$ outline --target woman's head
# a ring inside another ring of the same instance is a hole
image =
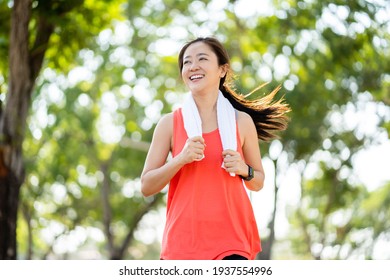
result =
[[[184,45],[179,54],[178,61],[178,65],[181,73],[183,70],[184,62],[184,55],[190,46],[196,43],[202,43],[206,44],[217,57],[218,65],[224,67],[226,73],[220,80],[219,88],[221,89],[227,79],[229,80],[231,74],[230,61],[229,56],[226,50],[223,46],[217,39],[210,37],[201,37],[191,41]]]
[[[205,38],[198,38],[184,45],[179,54],[178,62],[180,71],[183,78],[183,67],[188,67],[184,65],[187,54],[186,51],[191,46],[190,51],[194,44],[202,43],[208,46],[210,51],[216,56],[215,60],[216,68],[224,68],[223,74],[218,78],[214,76],[214,81],[219,82],[219,89],[223,94],[236,109],[248,113],[254,121],[259,139],[268,141],[278,136],[273,132],[287,129],[288,118],[286,115],[290,110],[289,106],[285,104],[283,98],[275,102],[272,100],[280,88],[279,86],[269,94],[261,98],[253,100],[247,100],[244,95],[236,93],[232,84],[232,72],[230,64],[230,60],[227,52],[221,43],[216,39],[207,37]],[[197,69],[194,73],[196,74]]]

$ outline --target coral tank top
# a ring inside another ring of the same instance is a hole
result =
[[[185,165],[170,181],[168,193],[166,220],[162,243],[161,259],[172,259],[187,260],[194,259],[201,260],[222,259],[226,256],[233,254],[238,254],[250,259],[254,259],[257,253],[261,251],[261,246],[259,234],[251,203],[242,180],[239,176],[233,177],[221,167],[222,163],[222,145],[218,129],[211,132],[202,134],[206,144],[205,157],[201,160]],[[180,108],[174,112],[173,147],[171,156],[176,157],[183,148],[188,137],[184,128],[183,119]],[[237,128],[237,140],[239,151],[242,155],[241,144]]]

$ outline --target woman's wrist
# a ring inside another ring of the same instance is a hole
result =
[[[249,180],[253,179],[254,175],[254,171],[252,167],[250,165],[246,164],[245,163],[247,171],[239,176],[246,181],[251,181]]]

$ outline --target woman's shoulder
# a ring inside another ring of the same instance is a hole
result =
[[[173,126],[173,124],[174,112],[170,112],[162,116],[159,121],[157,125],[157,126],[162,127],[166,129]]]
[[[160,121],[163,121],[172,120],[174,116],[174,112],[170,112],[165,114],[161,117]]]
[[[253,124],[253,121],[251,117],[248,113],[242,111],[236,110],[237,112],[237,121],[239,125],[241,125],[245,126]]]
[[[173,120],[174,116],[173,112],[165,114],[161,117],[156,126],[153,135],[153,137],[161,143],[161,141],[166,141],[163,139],[170,139],[173,133]]]

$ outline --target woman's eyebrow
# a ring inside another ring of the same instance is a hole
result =
[[[198,57],[203,55],[210,56],[206,53],[198,53],[196,56]],[[184,59],[191,58],[191,55],[188,55],[184,57]]]

